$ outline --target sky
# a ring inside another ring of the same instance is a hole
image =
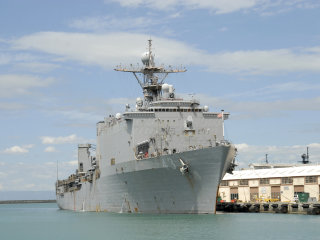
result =
[[[117,65],[140,64],[141,54],[146,51],[148,39],[152,39],[156,63],[186,67],[188,72],[170,75],[166,82],[174,85],[177,95],[187,98],[195,97],[212,111],[218,112],[223,109],[232,115],[225,123],[226,139],[236,144],[238,151],[237,162],[240,167],[245,167],[250,163],[264,163],[266,153],[270,163],[297,163],[309,146],[310,161],[315,164],[320,161],[320,2],[315,0],[164,0],[160,1],[146,0],[55,0],[1,0],[0,8],[0,191],[28,191],[53,190],[59,164],[58,178],[65,178],[77,168],[77,143],[95,143],[96,123],[108,115],[124,111],[127,103],[133,105],[136,98],[142,96],[141,89],[134,77],[128,73],[117,72],[113,70]]]

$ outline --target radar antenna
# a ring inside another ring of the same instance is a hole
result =
[[[305,154],[305,153],[301,155],[302,161],[300,161],[304,164],[306,164],[310,163],[309,160],[309,150],[308,152],[309,148],[308,146],[307,149],[307,154]]]
[[[150,103],[150,102],[159,100],[161,96],[161,91],[164,80],[168,75],[169,73],[173,73],[186,72],[186,69],[182,67],[174,69],[170,65],[168,69],[163,66],[156,66],[154,60],[154,56],[152,52],[152,41],[150,38],[148,41],[148,48],[147,52],[143,53],[142,58],[143,67],[140,68],[138,64],[135,68],[131,63],[130,67],[116,66],[115,71],[130,72],[134,75],[137,80],[143,91],[146,103]]]

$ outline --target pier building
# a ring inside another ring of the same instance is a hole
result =
[[[233,171],[233,174],[226,174],[220,184],[219,191],[219,195],[223,201],[230,202],[234,201],[249,202],[285,202],[304,201],[315,202],[320,201],[319,192],[320,194],[320,165],[311,165],[298,165],[279,167],[281,166],[266,168],[267,167],[260,168],[252,167],[246,170]]]

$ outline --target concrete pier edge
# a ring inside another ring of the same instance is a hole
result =
[[[234,202],[236,203],[230,202],[220,202],[215,206],[217,206],[216,211],[229,212],[234,212],[232,213],[240,212],[263,213],[267,213],[300,214],[316,215],[320,215],[320,203],[287,203],[283,202],[257,203],[246,203],[240,202],[242,203]]]

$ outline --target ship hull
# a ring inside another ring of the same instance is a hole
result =
[[[158,157],[139,160],[134,160],[106,167],[101,173],[100,177],[90,182],[83,182],[80,190],[73,191],[57,194],[57,204],[61,209],[65,209],[79,211],[94,211],[145,213],[215,213],[216,197],[218,186],[230,163],[234,159],[235,153],[235,148],[231,145],[218,146],[172,154]],[[179,171],[182,165],[180,159],[188,165],[189,172],[184,174]]]

